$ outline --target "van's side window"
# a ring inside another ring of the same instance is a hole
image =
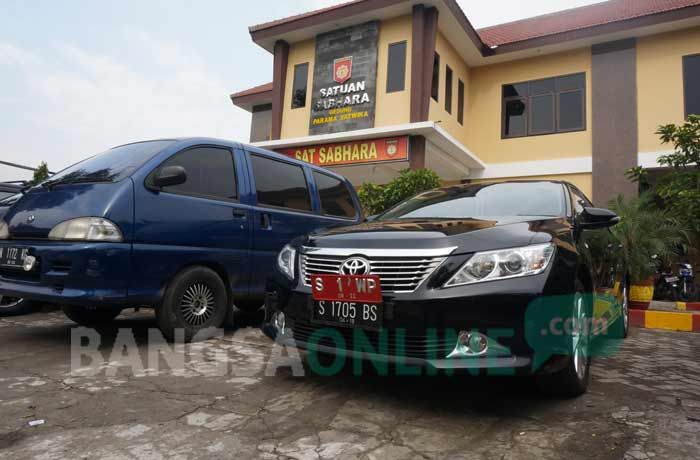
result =
[[[315,171],[314,170],[313,175],[319,192],[322,210],[324,215],[346,218],[355,218],[357,213],[347,186],[344,182],[334,177]]]
[[[258,204],[307,211],[311,211],[310,195],[302,167],[257,155],[251,154],[251,160],[256,189]]]
[[[212,147],[197,147],[180,152],[163,163],[160,167],[171,166],[181,166],[186,170],[187,179],[183,184],[164,187],[162,191],[173,193],[205,197],[210,198],[231,200],[237,198],[237,186],[233,159],[231,150]]]

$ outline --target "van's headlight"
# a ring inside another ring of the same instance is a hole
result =
[[[121,232],[115,224],[107,219],[94,217],[82,217],[65,221],[56,225],[49,233],[49,239],[56,240],[98,241],[115,242],[120,242],[124,240]]]
[[[0,219],[0,240],[8,239],[9,237],[9,229],[8,225],[4,220]]]
[[[289,279],[293,280],[295,275],[295,269],[296,251],[293,247],[289,245],[285,245],[278,255],[277,259],[277,263],[278,267]]]
[[[448,287],[457,286],[481,282],[539,274],[545,270],[550,262],[556,247],[550,243],[503,250],[480,252],[473,255],[444,286]]]

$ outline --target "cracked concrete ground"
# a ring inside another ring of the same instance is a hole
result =
[[[528,379],[452,377],[399,378],[370,375],[359,378],[347,373],[325,378],[310,373],[296,378],[290,367],[279,368],[274,376],[265,376],[273,347],[253,326],[257,319],[241,319],[239,329],[227,331],[225,336],[189,346],[176,345],[172,351],[188,351],[185,363],[149,359],[148,330],[156,326],[150,312],[126,313],[102,332],[100,350],[103,359],[71,368],[71,332],[76,333],[75,325],[56,312],[0,319],[0,459],[59,459],[63,458],[150,459],[228,458],[245,459],[561,459],[696,459],[700,453],[700,335],[636,329],[617,355],[596,361],[590,393],[575,400],[552,400],[538,395]],[[30,427],[29,421],[44,420],[41,425]],[[139,354],[128,353],[132,344]]]

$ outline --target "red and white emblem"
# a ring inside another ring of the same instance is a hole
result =
[[[352,56],[348,56],[350,57],[345,57],[334,60],[333,73],[333,77],[334,81],[341,85],[351,78],[352,72]]]

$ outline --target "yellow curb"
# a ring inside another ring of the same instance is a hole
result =
[[[693,331],[693,315],[685,313],[679,313],[660,311],[647,311],[645,317],[645,326],[646,328],[682,331]]]
[[[677,309],[682,311],[686,311],[687,309],[686,303],[684,302],[677,301],[676,304]]]

